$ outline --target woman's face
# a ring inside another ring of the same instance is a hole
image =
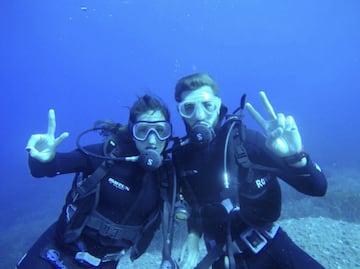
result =
[[[160,111],[156,110],[157,111],[151,110],[139,116],[133,126],[132,135],[133,135],[133,139],[137,148],[140,153],[146,152],[146,150],[151,149],[157,151],[161,155],[165,147],[167,141],[171,134],[171,128],[170,124],[166,121],[165,117]]]

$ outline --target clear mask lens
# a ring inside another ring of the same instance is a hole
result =
[[[201,109],[208,115],[218,111],[220,107],[221,103],[221,99],[215,96],[212,97],[208,99],[200,98],[192,100],[185,100],[178,105],[180,115],[185,118],[192,118],[195,114],[195,112],[199,109]]]
[[[166,121],[138,121],[133,125],[132,130],[132,134],[135,139],[139,141],[145,141],[148,137],[151,132],[153,132],[161,142],[167,139],[171,136],[172,131],[172,127],[170,123]]]

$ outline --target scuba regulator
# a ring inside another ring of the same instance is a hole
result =
[[[212,141],[215,136],[215,132],[213,128],[206,123],[204,122],[199,122],[190,129],[192,130],[189,130],[189,139],[193,142],[200,145],[204,144],[208,144],[211,140]]]

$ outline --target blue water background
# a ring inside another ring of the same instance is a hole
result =
[[[235,0],[104,0],[24,1],[14,0],[4,2],[0,11],[1,40],[0,45],[1,130],[2,144],[1,149],[0,232],[20,230],[12,235],[14,242],[22,239],[24,232],[41,233],[34,228],[21,230],[22,224],[37,219],[57,216],[72,176],[64,176],[49,180],[33,179],[29,173],[24,147],[31,134],[45,132],[47,128],[47,110],[54,107],[57,117],[57,134],[69,130],[70,136],[59,148],[59,152],[74,149],[77,134],[92,125],[95,120],[106,119],[127,123],[128,108],[139,94],[153,93],[162,97],[170,107],[176,135],[184,135],[183,125],[177,114],[173,96],[175,83],[180,77],[195,72],[209,72],[218,82],[223,101],[232,110],[238,106],[241,95],[247,92],[247,100],[261,110],[257,91],[265,90],[276,111],[294,116],[301,132],[305,149],[325,168],[343,165],[359,167],[359,134],[360,126],[359,100],[360,82],[360,1],[320,0],[285,1]],[[245,119],[250,127],[259,128],[248,114]],[[27,242],[22,245],[24,251],[31,244]]]

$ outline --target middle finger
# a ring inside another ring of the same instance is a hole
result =
[[[264,91],[260,91],[260,93],[259,93],[262,100],[264,106],[270,117],[270,119],[275,120],[277,119],[276,114],[273,108],[266,95]]]

